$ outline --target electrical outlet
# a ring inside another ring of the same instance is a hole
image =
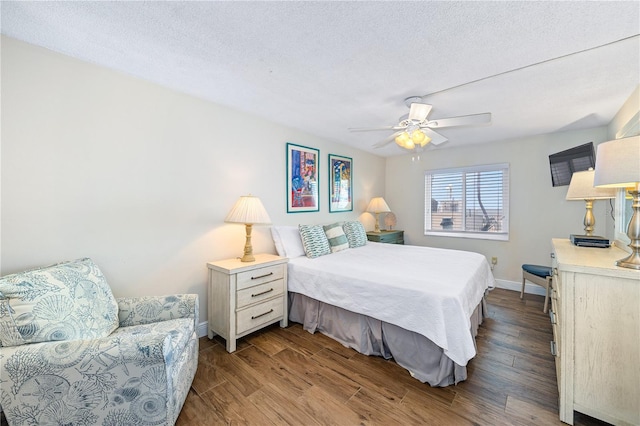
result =
[[[491,263],[492,265],[496,265],[498,261],[498,258],[494,256],[494,257],[491,258]]]

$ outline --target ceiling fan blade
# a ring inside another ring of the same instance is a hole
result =
[[[400,130],[400,131],[394,133],[388,136],[373,146],[373,148],[377,148],[375,149],[381,148],[390,144],[400,133],[404,132],[404,130]]]
[[[459,126],[474,125],[487,124],[491,123],[491,113],[481,113],[479,114],[475,114],[463,116],[454,117],[439,119],[435,119],[427,123],[426,126],[430,128],[438,128]]]
[[[405,130],[401,130],[394,133],[383,140],[373,145],[373,148],[381,148],[385,146],[394,141],[395,137],[402,133]]]
[[[410,111],[408,116],[409,120],[420,122],[424,121],[430,113],[432,106],[427,104],[419,103],[411,103],[410,107]]]
[[[431,139],[430,143],[434,145],[438,145],[447,141],[448,139],[440,134],[426,127],[421,127],[421,130]]]
[[[385,130],[398,130],[400,129],[396,126],[382,126],[384,127],[366,128],[348,128],[349,131],[354,132],[376,131]]]

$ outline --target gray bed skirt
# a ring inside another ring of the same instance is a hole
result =
[[[385,322],[331,305],[319,301],[298,293],[289,292],[289,320],[303,324],[304,329],[312,333],[319,331],[346,346],[354,349],[363,354],[381,356],[387,359],[393,358],[397,364],[408,370],[413,377],[432,386],[448,386],[467,379],[467,368],[455,363],[444,354],[442,349],[427,338],[419,334]],[[471,316],[471,331],[475,341],[478,328],[485,315],[486,307],[484,297]]]

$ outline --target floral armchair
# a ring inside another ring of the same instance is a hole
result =
[[[186,295],[115,299],[100,270],[89,258],[55,265],[0,278],[0,405],[10,425],[57,424],[90,425],[170,425],[175,423],[185,400],[197,367],[198,343],[196,328],[198,321],[198,295]]]

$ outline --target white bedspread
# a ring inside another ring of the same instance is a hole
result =
[[[290,259],[288,266],[288,290],[361,314],[394,324],[425,336],[444,349],[445,354],[456,363],[464,367],[476,353],[473,337],[470,331],[470,316],[483,297],[486,289],[496,284],[485,256],[476,253],[415,246],[395,245],[369,242],[366,246],[346,250],[312,259],[303,256]]]

